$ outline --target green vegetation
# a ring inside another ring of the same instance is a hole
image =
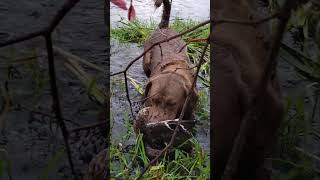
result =
[[[193,154],[189,154],[179,149],[175,149],[174,154],[174,158],[169,161],[167,156],[165,156],[155,165],[151,167],[149,171],[144,175],[144,179],[191,179],[209,179],[210,173],[210,164],[209,155],[202,148],[195,138],[188,140],[193,144],[194,150]],[[140,134],[136,137],[136,141],[132,148],[130,145],[124,146],[121,144],[128,140],[128,133],[133,137],[132,131],[132,126],[129,122],[126,127],[128,130],[121,140],[122,143],[111,142],[110,152],[111,154],[111,163],[110,161],[111,169],[111,179],[133,179],[139,175],[144,167],[151,161],[147,158],[144,145],[142,139],[142,134]]]
[[[208,152],[204,151],[200,144],[195,137],[189,140],[192,144],[194,148],[191,154],[178,149],[174,149],[174,158],[169,161],[166,155],[155,165],[150,168],[145,174],[143,179],[202,179],[209,179],[210,173],[210,157]],[[124,122],[124,126],[126,130],[120,141],[112,141],[110,149],[111,155],[111,179],[133,179],[139,175],[145,166],[149,163],[150,159],[147,158],[141,134],[135,137],[132,125],[129,120],[128,112],[123,112]],[[151,33],[158,25],[154,22],[145,23],[140,21],[128,22],[122,21],[123,26],[111,30],[111,37],[122,43],[136,43],[141,46],[145,40],[149,37]],[[197,119],[201,121],[201,123],[209,123],[209,88],[203,88],[199,90],[199,99],[196,113]],[[188,54],[192,62],[196,64],[200,58],[205,43],[197,42],[188,44]],[[182,32],[198,24],[199,23],[191,20],[183,20],[175,19],[171,24],[171,28],[178,32]],[[201,78],[199,81],[204,87],[209,86],[209,76],[210,68],[209,49],[206,53],[205,58],[206,62],[201,68]],[[209,26],[205,26],[197,30],[182,37],[186,42],[192,39],[207,38],[209,34]],[[112,96],[116,95],[113,89],[117,87],[121,92],[125,93],[124,82],[120,80],[112,78],[111,80],[112,88],[111,87]],[[127,77],[137,92],[141,94],[143,93],[143,84],[142,84],[131,77]],[[132,146],[123,144],[130,144],[128,139],[135,139],[135,144]]]

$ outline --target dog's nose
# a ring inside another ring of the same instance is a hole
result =
[[[160,112],[156,111],[154,111],[148,115],[151,115],[147,118],[149,118],[149,121],[156,122],[163,120],[160,118],[162,117]]]

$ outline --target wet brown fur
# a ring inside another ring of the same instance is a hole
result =
[[[254,27],[236,24],[230,24],[226,23],[213,28],[213,50],[214,56],[213,79],[214,84],[212,93],[213,97],[213,115],[212,119],[213,123],[213,165],[214,175],[213,179],[219,180],[223,173],[234,143],[234,139],[238,134],[243,116],[248,109],[248,100],[253,96],[261,78],[267,61],[266,57],[269,50],[269,38],[266,32],[266,26],[262,25]],[[276,131],[280,124],[283,113],[283,104],[276,74],[274,74],[273,78],[268,84],[266,91],[263,97],[264,104],[260,107],[260,119],[253,124],[250,132],[246,136],[246,143],[234,179],[261,179],[261,171],[265,156],[268,151],[276,141]],[[257,14],[256,2],[252,0],[241,0],[237,1],[227,0],[214,0],[212,5],[215,19],[255,20],[260,18]]]
[[[189,60],[185,43],[180,37],[161,44],[160,45],[153,47],[150,51],[146,53],[143,59],[143,67],[144,71],[149,78],[145,90],[145,98],[146,96],[145,106],[149,107],[148,117],[144,119],[137,119],[134,126],[136,132],[143,131],[144,124],[158,122],[166,120],[172,120],[178,118],[181,112],[184,103],[191,89],[191,99],[188,104],[184,119],[193,119],[193,114],[197,98],[197,92],[196,88],[191,88],[193,79],[193,71],[189,65]],[[145,42],[144,47],[145,50],[155,43],[166,39],[177,34],[177,33],[168,27],[171,7],[169,0],[163,0],[162,2],[164,7],[163,12],[162,19],[159,25],[159,28],[155,30],[147,41]],[[145,134],[144,138],[155,138],[150,134]],[[164,140],[169,142],[169,139]]]

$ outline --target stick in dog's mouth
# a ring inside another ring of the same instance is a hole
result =
[[[147,120],[150,107],[146,107],[142,109],[141,109],[138,114],[135,123],[139,123],[139,127],[138,131],[139,131],[144,134],[144,138],[147,142],[145,143],[156,149],[158,149],[154,147],[156,147],[166,143],[169,143],[172,135],[177,125],[180,127],[178,133],[179,131],[179,140],[177,141],[184,142],[188,140],[188,139],[192,137],[192,128],[189,128],[194,126],[196,122],[195,120],[184,120],[180,121],[180,125],[179,123],[179,119],[167,120],[160,121],[156,122],[148,122],[148,120]],[[177,143],[180,144],[182,143]]]

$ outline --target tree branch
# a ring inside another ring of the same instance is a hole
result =
[[[59,96],[58,89],[56,83],[56,76],[54,63],[54,59],[52,43],[51,34],[49,34],[45,36],[48,59],[49,69],[50,83],[51,87],[53,102],[53,107],[57,117],[57,121],[61,129],[65,144],[69,162],[73,175],[75,175],[75,173],[72,160],[70,147],[68,139],[69,135],[68,131],[64,122],[63,119],[60,106]]]
[[[31,39],[40,36],[44,36],[46,41],[47,54],[48,56],[49,70],[50,82],[53,101],[53,105],[57,119],[57,121],[61,129],[63,136],[67,152],[69,162],[71,169],[73,175],[75,175],[71,154],[68,138],[69,134],[64,122],[61,111],[60,106],[59,96],[57,87],[56,82],[53,51],[51,35],[52,32],[59,23],[65,16],[76,4],[80,0],[67,0],[63,5],[60,10],[58,10],[53,18],[48,25],[39,30],[27,34],[22,36],[16,37],[0,43],[0,48],[16,43]]]

